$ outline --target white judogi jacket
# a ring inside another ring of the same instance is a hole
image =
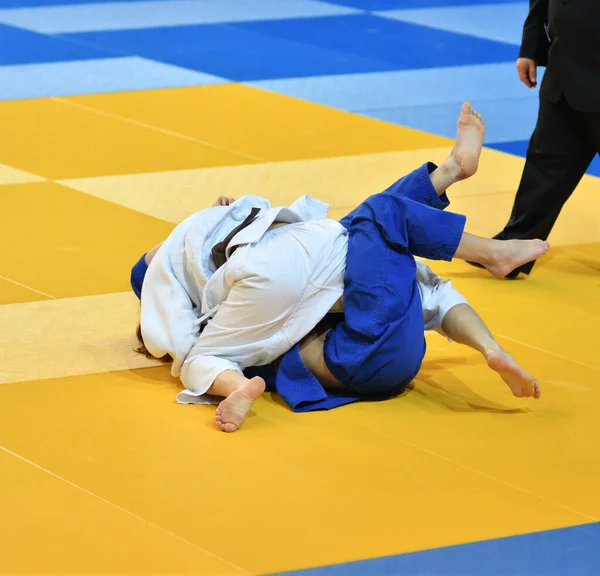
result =
[[[181,367],[198,339],[201,321],[206,320],[215,313],[227,298],[231,287],[226,280],[227,264],[217,270],[211,256],[212,248],[224,239],[245,220],[254,206],[262,209],[255,221],[236,235],[229,244],[227,253],[228,257],[234,247],[258,242],[274,222],[293,223],[323,220],[330,206],[309,196],[303,196],[288,207],[273,208],[268,201],[259,197],[245,196],[228,207],[212,207],[190,217],[177,226],[160,248],[150,264],[143,283],[141,299],[141,327],[145,345],[152,355],[160,357],[168,353],[173,357],[172,376],[181,376],[185,387],[203,394],[207,390],[206,382],[200,384],[196,373],[195,382],[187,381]],[[345,257],[345,251],[337,260],[342,263],[341,274],[310,279],[315,285],[325,289],[313,295],[312,304],[322,310],[321,319],[341,295],[343,288],[343,264]],[[333,221],[326,221],[332,223],[327,230],[321,230],[323,244],[331,235],[331,229],[338,237],[346,235],[345,228]],[[241,369],[216,357],[213,362],[226,369]],[[250,357],[244,367],[254,364]],[[207,377],[215,373],[205,370]],[[307,334],[314,325],[306,329]]]

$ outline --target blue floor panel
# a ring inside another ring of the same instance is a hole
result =
[[[14,66],[0,66],[0,100],[9,100],[115,92],[154,89],[169,87],[196,86],[223,83],[223,79],[194,71],[136,57],[99,59],[88,61],[60,62]]]
[[[431,550],[286,573],[289,576],[598,576],[600,564],[600,523],[596,523],[566,528]]]
[[[504,152],[519,156],[525,157],[527,149],[528,144],[528,140],[520,140],[516,141],[513,141],[498,143],[489,144],[488,147],[494,149]]]
[[[383,71],[393,69],[393,65],[385,61],[303,43],[296,39],[278,38],[263,34],[258,30],[236,25],[200,25],[194,26],[70,34],[63,36],[85,44],[119,52],[122,56],[135,55],[238,81],[250,81],[283,78]]]
[[[82,61],[109,57],[113,54],[103,50],[56,38],[0,24],[0,65],[18,65],[38,63],[74,61]]]
[[[407,9],[378,12],[381,16],[439,29],[512,44],[520,46],[523,31],[514,23],[525,21],[528,13],[528,5],[525,1],[517,3],[473,6],[474,5],[452,7]]]
[[[426,8],[454,6],[485,4],[495,4],[512,3],[516,0],[327,0],[331,3],[359,9],[376,11],[375,10]]]
[[[514,62],[518,54],[518,46],[473,37],[369,15],[351,15],[346,16],[312,19],[296,19],[273,21],[251,22],[240,24],[240,28],[273,37],[294,41],[324,49],[343,53],[350,57],[354,56],[388,62],[397,70],[502,62]]]
[[[23,8],[45,7],[52,6],[61,6],[87,4],[91,3],[100,4],[113,3],[117,1],[120,3],[134,3],[140,0],[0,0],[0,9]],[[146,1],[162,1],[160,0],[143,0]]]
[[[278,0],[226,0],[163,0],[147,2],[109,3],[40,7],[15,10],[0,10],[0,22],[17,27],[41,33],[52,34],[62,34],[117,30],[127,30],[210,24],[230,24],[236,22],[286,19],[297,18],[326,18],[333,15],[344,15],[357,13],[356,9],[309,0],[286,0],[285,4]]]

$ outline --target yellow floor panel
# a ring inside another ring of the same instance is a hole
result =
[[[83,374],[89,374],[153,366],[160,363],[147,359],[133,350],[139,346],[135,334],[135,328],[139,321],[139,302],[132,292],[109,294],[0,306],[0,327],[19,326],[18,330],[0,330],[0,384]],[[24,342],[30,342],[36,345],[24,346]]]
[[[260,399],[239,434],[225,435],[214,428],[214,406],[178,406],[175,397],[181,386],[169,369],[134,353],[139,304],[128,284],[131,265],[186,216],[211,204],[218,195],[259,194],[282,206],[307,192],[331,203],[330,217],[340,218],[360,201],[429,159],[439,164],[449,152],[450,140],[242,85],[233,84],[0,103],[0,121],[9,138],[0,143],[0,241],[5,248],[0,256],[0,509],[9,522],[0,523],[0,574],[264,574],[600,521],[600,470],[597,451],[600,362],[596,346],[600,263],[600,179],[586,176],[565,208],[551,237],[553,248],[526,281],[498,281],[464,263],[434,263],[435,271],[451,279],[481,314],[502,343],[542,384],[541,401],[516,400],[477,354],[434,334],[428,336],[428,357],[409,392],[386,402],[356,404],[326,413],[294,414],[271,393]],[[486,148],[477,175],[451,189],[452,210],[468,215],[468,230],[490,237],[507,221],[524,160]]]
[[[248,194],[268,197],[274,205],[284,205],[307,192],[331,204],[330,217],[339,218],[368,196],[384,189],[398,178],[427,161],[441,163],[450,151],[448,147],[340,157],[141,174],[65,180],[64,185],[170,222],[178,222],[196,211],[209,206],[220,193],[237,197]],[[450,192],[452,202],[451,210],[466,214],[468,218],[467,230],[488,237],[501,230],[509,217],[524,160],[492,150],[484,149],[479,172],[472,178],[455,185]],[[554,245],[563,245],[600,242],[600,214],[589,209],[600,192],[600,179],[586,175],[576,193],[564,209],[550,239]]]
[[[51,182],[34,183],[2,186],[0,192],[4,209],[0,218],[0,241],[5,246],[13,245],[15,249],[3,251],[0,261],[0,275],[55,297],[65,297],[124,291],[130,289],[128,280],[131,266],[146,251],[164,238],[172,230],[172,225],[164,222]]]
[[[600,243],[595,243],[593,244],[578,244],[564,249],[565,253],[575,262],[591,269],[590,272],[600,270]]]
[[[0,468],[2,472],[0,499],[3,520],[0,524],[1,574],[158,574],[172,574],[199,573],[219,575],[234,575],[245,573],[205,552],[198,547],[147,523],[144,518],[138,518],[6,452],[0,447]],[[85,458],[85,454],[73,455]]]
[[[555,227],[549,239],[552,245],[558,246],[600,242],[600,212],[589,209],[600,193],[600,179],[595,177],[587,176],[582,181],[579,187],[573,196],[565,206]],[[450,191],[450,196],[453,201],[450,210],[467,215],[468,220],[467,229],[472,233],[487,236],[495,235],[503,228],[510,216],[519,179],[515,179],[514,185],[492,194],[480,193],[467,193],[467,188],[458,186]],[[473,178],[470,186],[476,185],[480,174]],[[482,167],[481,171],[489,174],[488,170]]]
[[[219,85],[71,97],[62,100],[82,105],[217,145],[225,149],[259,158],[265,161],[288,160],[381,152],[395,150],[410,150],[449,145],[447,139],[335,109],[238,84]]]
[[[512,398],[504,384],[492,373],[485,370],[484,364],[477,354],[463,350],[432,337],[430,353],[415,384],[415,393],[381,406],[365,405],[362,424],[377,417],[377,429],[400,442],[408,442],[505,484],[517,487],[545,501],[560,505],[592,521],[600,520],[600,496],[596,488],[600,482],[600,471],[592,439],[600,434],[597,412],[600,392],[596,384],[600,372],[500,338],[501,343],[541,380],[543,399],[534,403]],[[402,429],[398,425],[398,410],[402,410]]]
[[[381,191],[402,176],[428,161],[439,164],[449,155],[450,147],[325,158],[151,173],[64,180],[62,184],[98,197],[171,222],[179,222],[194,212],[210,205],[218,194],[237,196],[251,194],[267,197],[275,205],[284,205],[306,193],[328,202],[332,207],[331,218],[340,216],[370,195]],[[488,215],[474,214],[473,228],[493,231],[503,214],[509,210],[523,165],[523,160],[486,148],[482,153],[481,169],[475,177],[457,184],[451,189],[451,197],[468,210],[471,201],[466,199],[474,196],[473,205],[478,209],[481,196],[485,201],[498,202],[493,196],[500,194],[501,212]],[[583,182],[580,198],[582,203],[589,200],[600,180],[591,178]]]
[[[0,101],[0,122],[5,133],[12,135],[0,141],[0,160],[16,168],[52,179],[76,178],[103,175],[167,170],[248,163],[254,161],[246,157],[145,126],[53,99]]]
[[[419,448],[419,435],[412,423],[417,407],[403,398],[384,403],[357,405],[327,413],[296,415],[269,396],[259,401],[242,434],[224,435],[212,427],[214,408],[175,405],[176,385],[162,368],[0,386],[0,401],[6,413],[0,422],[0,444],[62,477],[252,573],[264,573],[394,553],[586,522],[587,516],[564,507]],[[471,423],[471,435],[483,440],[487,420],[478,428],[471,412],[455,413],[451,433],[445,432],[443,415],[436,423],[437,437],[454,436]],[[499,467],[522,461],[533,449],[524,441],[496,455]],[[512,427],[511,436],[526,425],[497,413],[489,417]],[[434,420],[424,413],[418,423],[421,427]],[[538,407],[526,420],[545,417]],[[29,429],[27,434],[14,435],[16,427]],[[487,446],[494,454],[497,441],[491,439]]]
[[[268,163],[205,169],[91,178],[61,181],[64,185],[170,222],[179,222],[191,214],[212,204],[219,194],[237,197],[244,195],[256,195],[266,197],[275,205],[287,205],[296,198],[308,193],[330,204],[338,209],[345,208],[348,212],[358,201],[384,189],[401,176],[429,160],[440,162],[448,155],[450,148],[437,148],[428,150],[390,152],[378,154]]]

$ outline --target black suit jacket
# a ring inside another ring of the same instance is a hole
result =
[[[584,111],[600,111],[600,0],[530,0],[530,11],[524,26],[520,56],[534,59],[541,66],[546,66],[546,70],[540,91],[540,96],[556,103],[563,94],[573,108]]]

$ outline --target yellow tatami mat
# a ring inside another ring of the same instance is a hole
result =
[[[233,83],[226,85],[0,103],[0,121],[14,137],[0,145],[0,238],[4,247],[0,257],[0,508],[8,521],[0,523],[0,574],[266,574],[595,522],[600,519],[600,467],[597,453],[600,362],[595,341],[600,314],[594,307],[600,284],[600,180],[587,176],[564,211],[552,236],[553,248],[526,280],[499,281],[464,263],[434,263],[435,271],[452,280],[481,314],[502,343],[542,383],[541,401],[517,400],[476,353],[434,335],[428,336],[429,352],[419,377],[404,395],[386,402],[360,403],[324,413],[293,414],[275,394],[261,397],[240,432],[228,436],[215,430],[213,406],[181,406],[174,401],[180,386],[167,367],[135,353],[139,303],[128,287],[131,266],[187,215],[211,204],[218,195],[258,194],[283,205],[307,193],[331,203],[331,216],[338,219],[366,197],[426,161],[441,162],[452,144],[445,139]],[[499,231],[509,213],[524,160],[485,149],[477,176],[451,189],[452,209],[467,214],[469,231],[489,236]]]

